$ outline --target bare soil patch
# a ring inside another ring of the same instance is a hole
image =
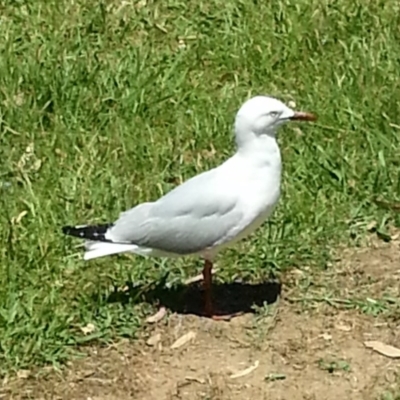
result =
[[[383,356],[365,347],[364,341],[377,340],[400,347],[396,306],[376,316],[363,314],[360,309],[349,309],[347,302],[331,304],[316,297],[315,293],[327,296],[334,293],[338,300],[368,295],[372,300],[386,295],[398,298],[400,271],[400,255],[398,242],[387,244],[372,245],[365,249],[345,251],[340,262],[328,271],[311,275],[303,271],[292,272],[284,278],[283,294],[278,302],[270,306],[259,315],[247,314],[228,322],[217,322],[189,314],[174,314],[156,325],[147,327],[141,339],[135,342],[123,341],[108,348],[91,348],[87,358],[74,362],[60,374],[51,372],[34,377],[14,379],[4,383],[0,398],[9,399],[26,399],[111,400],[136,399],[145,400],[206,399],[235,400],[246,399],[303,400],[328,400],[347,399],[380,400],[384,394],[399,387],[398,377],[400,361]],[[190,331],[196,336],[178,348],[171,349],[172,343]],[[306,278],[311,283],[308,291],[302,284]]]

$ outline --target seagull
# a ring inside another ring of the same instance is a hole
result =
[[[220,315],[215,312],[212,300],[212,273],[213,263],[217,253],[247,236],[259,227],[271,215],[279,200],[280,194],[282,164],[280,150],[276,139],[278,128],[288,121],[315,121],[317,117],[313,113],[295,111],[276,98],[261,95],[250,98],[242,105],[236,115],[234,126],[236,153],[219,166],[191,178],[155,201],[142,203],[122,213],[115,222],[97,225],[63,226],[62,233],[85,240],[84,260],[88,260],[119,253],[134,253],[142,256],[171,257],[198,255],[204,260],[203,274],[204,288],[204,315],[215,320],[230,319],[231,316]]]

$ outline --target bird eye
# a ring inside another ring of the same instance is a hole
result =
[[[279,113],[277,111],[273,111],[271,112],[270,113],[271,117],[276,118],[277,117]]]

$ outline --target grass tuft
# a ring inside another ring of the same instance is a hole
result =
[[[298,108],[316,112],[320,117],[317,124],[285,127],[279,139],[284,159],[284,196],[273,219],[248,240],[219,258],[220,279],[242,278],[253,282],[293,266],[327,267],[333,248],[339,244],[356,245],[373,220],[381,227],[400,224],[399,214],[379,205],[375,198],[394,203],[400,200],[400,167],[399,147],[400,83],[398,76],[400,58],[399,3],[393,0],[280,1],[263,3],[251,0],[227,1],[101,1],[27,0],[3,3],[0,15],[0,190],[0,320],[0,373],[46,363],[61,364],[81,345],[95,340],[101,343],[123,336],[135,337],[144,310],[139,296],[124,304],[107,302],[110,295],[127,282],[150,284],[170,272],[169,279],[183,279],[194,273],[197,265],[192,259],[163,262],[123,256],[84,263],[79,259],[80,248],[60,235],[60,227],[66,223],[105,222],[116,218],[119,212],[140,202],[157,198],[181,181],[218,164],[234,151],[231,129],[235,111],[248,96],[263,93],[296,102]],[[96,329],[86,335],[82,328],[93,324]]]

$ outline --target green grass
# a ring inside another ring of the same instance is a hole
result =
[[[192,259],[157,262],[137,257],[112,257],[84,263],[75,241],[61,237],[60,227],[66,223],[103,222],[115,219],[120,211],[146,200],[155,199],[181,181],[218,164],[233,152],[232,127],[234,115],[241,103],[251,95],[262,93],[274,95],[285,101],[294,100],[299,108],[317,113],[320,121],[312,125],[292,125],[284,128],[279,138],[284,160],[284,194],[274,218],[250,239],[219,256],[220,278],[226,280],[240,277],[253,282],[294,266],[326,267],[333,250],[338,244],[355,245],[364,235],[368,224],[374,219],[383,230],[387,225],[400,223],[399,215],[374,204],[375,196],[387,201],[400,201],[400,79],[400,8],[398,0],[356,0],[259,2],[255,0],[155,1],[122,2],[17,0],[4,2],[0,7],[0,243],[0,372],[48,363],[58,364],[66,360],[78,344],[94,339],[101,341],[136,335],[143,312],[139,297],[124,305],[105,301],[108,294],[128,281],[149,284],[171,271],[170,279],[183,279],[194,273],[199,265]],[[85,337],[80,328],[92,322],[97,330]]]

